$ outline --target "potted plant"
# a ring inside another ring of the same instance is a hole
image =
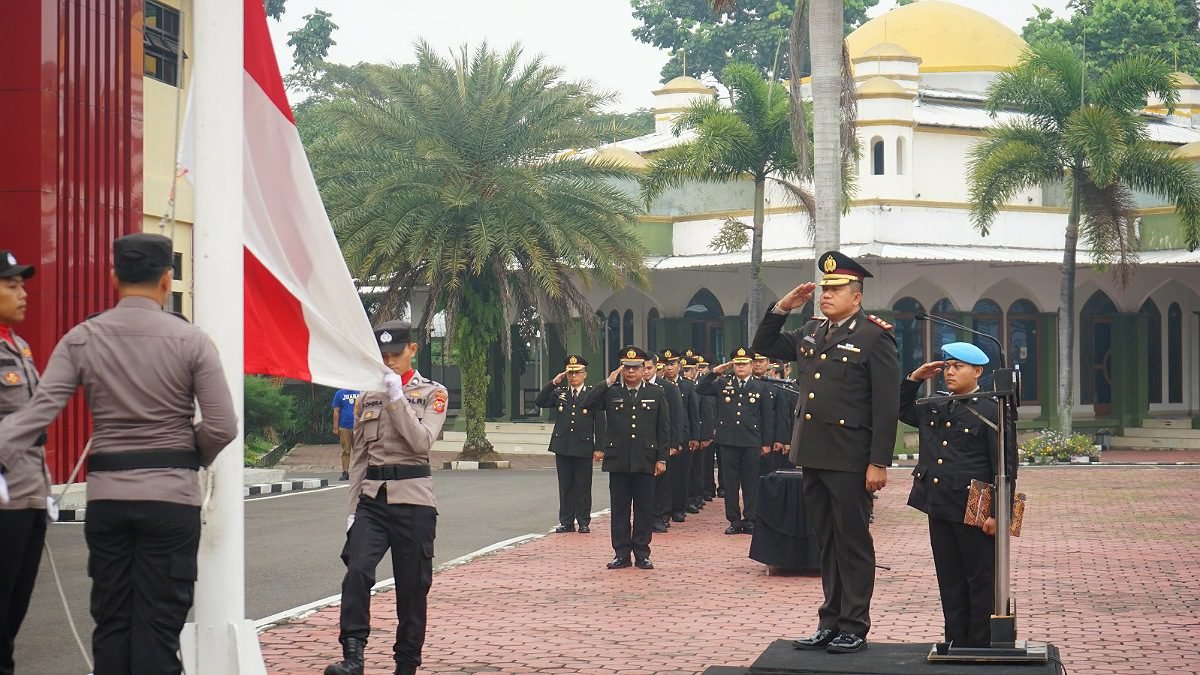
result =
[[[1081,434],[1073,434],[1067,437],[1052,429],[1046,429],[1024,442],[1019,449],[1021,460],[1028,463],[1043,464],[1059,462],[1089,463],[1098,460],[1098,453],[1090,438]]]

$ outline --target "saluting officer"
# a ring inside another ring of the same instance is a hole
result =
[[[901,387],[900,420],[919,429],[920,453],[908,504],[928,515],[930,538],[944,616],[945,641],[964,647],[985,647],[990,645],[990,617],[994,609],[995,518],[988,518],[981,528],[964,524],[969,484],[972,479],[991,484],[997,474],[997,400],[990,397],[916,404],[922,382],[944,370],[946,386],[952,394],[970,394],[978,390],[978,381],[989,359],[981,349],[971,343],[955,342],[942,347],[943,360],[923,364],[907,376]],[[1007,474],[1015,480],[1017,467],[1015,422],[1010,421],[1006,434]]]
[[[787,377],[787,365],[775,361],[772,365],[771,374],[784,382],[777,385],[776,437],[784,446],[777,459],[776,470],[787,469],[795,468],[789,458],[795,422],[794,412],[798,403],[798,393],[795,389],[796,383]]]
[[[698,509],[689,506],[688,497],[691,462],[694,452],[699,448],[699,398],[695,391],[695,383],[681,376],[682,356],[672,349],[665,349],[663,353],[664,361],[663,379],[679,388],[681,399],[681,451],[669,457],[668,464],[668,479],[670,483],[670,517],[673,522],[685,522],[687,512],[698,513]]]
[[[605,438],[602,452],[596,452],[595,460],[603,460],[602,470],[609,473],[611,512],[611,535],[614,557],[607,565],[608,570],[634,566],[643,569],[654,569],[650,559],[655,478],[667,472],[668,446],[670,442],[670,424],[666,397],[662,387],[647,383],[644,374],[651,356],[638,347],[627,346],[620,351],[621,367],[611,373],[603,382],[585,394],[582,404],[589,408],[603,409],[606,413]],[[631,553],[637,562],[630,562]]]
[[[774,402],[770,399],[767,385],[752,376],[752,359],[746,347],[738,347],[730,353],[730,361],[718,366],[700,381],[697,388],[702,394],[717,396],[717,418],[716,441],[720,448],[725,480],[725,512],[730,525],[724,532],[728,535],[753,533],[756,508],[760,457],[770,451],[775,430],[774,421]],[[732,376],[725,375],[732,368]],[[739,506],[739,491],[742,502]]]
[[[556,533],[573,532],[577,522],[579,533],[590,533],[590,519],[592,500],[592,468],[593,454],[601,450],[605,416],[602,410],[590,409],[580,405],[584,395],[591,388],[586,385],[588,361],[580,355],[569,355],[564,363],[564,369],[542,388],[534,402],[540,407],[558,409],[548,450],[555,454],[559,494],[559,524],[555,529]]]
[[[670,433],[668,453],[669,458],[676,458],[682,451],[685,433],[686,418],[684,411],[681,393],[676,385],[666,380],[662,375],[665,366],[664,359],[658,353],[648,353],[643,372],[644,379],[647,383],[663,388],[667,403],[667,414]],[[666,533],[670,525],[671,489],[671,481],[665,472],[655,477],[654,514],[654,531],[658,533]]]
[[[421,376],[412,366],[419,347],[407,321],[387,321],[373,329],[385,365],[392,371],[384,377],[387,392],[362,392],[356,404],[347,539],[342,558],[348,567],[342,585],[339,640],[343,647],[344,661],[326,667],[324,675],[363,675],[364,651],[370,628],[370,590],[374,585],[377,565],[387,551],[391,550],[398,624],[393,650],[397,675],[415,675],[420,664],[426,626],[428,592],[431,586],[437,514],[428,452],[441,433],[446,417],[448,394],[445,386]]]
[[[780,333],[789,312],[804,305],[818,285],[810,282],[794,288],[768,311],[755,335],[754,350],[772,357],[798,361],[799,406],[791,446],[791,461],[804,468],[803,490],[808,522],[812,525],[820,547],[824,602],[819,611],[819,627],[811,637],[792,642],[797,649],[825,649],[839,654],[863,649],[870,626],[869,608],[874,584],[875,552],[868,527],[872,493],[884,487],[896,440],[900,377],[896,341],[889,324],[861,310],[863,278],[872,276],[861,265],[838,251],[821,254],[820,310],[826,318],[810,320],[799,330]]]
[[[193,599],[199,541],[201,492],[197,469],[209,465],[237,434],[237,417],[216,348],[207,334],[178,316],[161,310],[172,289],[173,246],[169,238],[152,234],[133,234],[114,240],[112,280],[121,298],[115,307],[74,326],[55,347],[34,398],[0,423],[0,465],[9,466],[32,445],[82,384],[93,420],[92,450],[88,459],[86,540],[89,552],[88,571],[92,578],[91,613],[96,625],[92,642],[96,675],[161,674],[180,673],[179,638]]]
[[[701,444],[701,480],[704,499],[707,503],[719,496],[723,497],[723,471],[719,464],[720,452],[715,440],[717,421],[717,396],[701,393],[698,387],[697,391],[700,396],[700,413],[702,433]],[[712,365],[707,355],[697,352],[697,385],[710,371]]]
[[[12,463],[0,469],[0,541],[4,542],[5,552],[0,558],[0,675],[12,675],[14,671],[14,643],[28,607],[39,567],[48,522],[46,513],[50,482],[44,458],[44,434],[14,457]],[[25,318],[28,295],[24,287],[25,281],[35,274],[33,265],[21,265],[10,251],[0,249],[0,420],[31,399],[38,384],[38,374],[29,345],[13,331]]]
[[[775,427],[772,433],[771,451],[760,459],[759,471],[761,475],[766,475],[780,468],[782,453],[785,443],[779,436],[780,418],[786,415],[790,417],[790,411],[781,410],[782,392],[777,384],[765,381],[769,394],[770,403],[774,410]],[[752,365],[752,373],[755,378],[761,380],[772,376],[770,359],[765,355],[754,353]]]
[[[694,447],[690,447],[689,471],[686,504],[688,513],[697,513],[705,506],[703,476],[703,454],[711,443],[705,443],[705,440],[711,438],[711,430],[706,430],[704,416],[705,400],[712,398],[701,396],[695,389],[695,385],[698,381],[698,364],[700,358],[694,350],[689,348],[680,359],[681,376],[692,384],[692,391],[697,407],[693,430],[696,441]]]

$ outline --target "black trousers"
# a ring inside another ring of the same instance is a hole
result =
[[[721,448],[715,441],[710,447],[714,454],[714,458],[713,462],[716,469],[716,476],[715,487],[723,492],[726,486],[725,480],[724,465]]]
[[[745,522],[753,522],[756,511],[761,447],[749,447],[721,446],[720,453],[724,476],[724,486],[725,494],[724,501],[727,520],[732,524],[739,524]],[[739,505],[739,493],[741,500]]]
[[[714,442],[706,448],[700,450],[701,456],[701,476],[703,492],[704,496],[710,498],[715,496],[718,485],[716,480],[714,471],[719,471],[718,451],[718,447]]]
[[[27,611],[38,571],[47,529],[46,511],[42,509],[21,509],[17,510],[0,510],[0,542],[4,542],[4,553],[0,555],[0,675],[13,675],[15,667],[13,656],[16,637]]]
[[[357,505],[355,520],[347,535],[347,541],[342,557],[348,568],[342,584],[342,600],[340,616],[340,642],[350,637],[366,640],[370,633],[370,591],[376,582],[376,569],[384,554],[390,549],[395,583],[396,609],[398,623],[393,651],[395,662],[401,665],[419,665],[426,632],[427,595],[432,583],[432,564],[437,514],[435,507],[405,504],[388,504],[385,486],[374,499],[362,495]]]
[[[869,612],[874,583],[875,552],[868,525],[872,504],[871,496],[865,486],[865,472],[832,471],[805,467],[803,480],[804,498],[808,522],[816,537],[821,557],[821,568],[824,602],[819,610],[819,628],[837,630],[866,637],[870,627]]]
[[[688,503],[689,481],[691,469],[692,452],[685,448],[677,455],[668,459],[667,477],[670,481],[670,511],[672,515],[680,515],[685,514]]]
[[[654,478],[653,515],[656,520],[662,522],[669,521],[669,517],[671,512],[671,495],[670,462],[676,458],[668,457],[668,471]]]
[[[611,522],[611,539],[615,555],[627,557],[632,553],[638,560],[650,557],[650,544],[653,532],[653,504],[655,493],[655,477],[648,473],[609,472],[610,497],[612,517]],[[630,519],[632,511],[632,528]]]
[[[183,671],[178,655],[181,632],[192,604],[197,570],[197,553],[201,528],[199,507],[159,501],[94,500],[88,503],[84,533],[89,552],[88,573],[92,579],[91,614],[95,624],[92,643],[96,675],[177,675]]]
[[[994,571],[995,539],[978,528],[961,523],[929,517],[930,538],[945,622],[945,640],[959,646],[985,647],[990,645],[990,617],[994,609]]]
[[[708,451],[698,449],[694,451],[689,451],[690,457],[688,465],[689,467],[688,490],[687,500],[689,504],[695,504],[703,501],[704,494],[703,473],[703,454]]]
[[[578,457],[559,454],[555,454],[559,493],[559,524],[565,527],[574,528],[576,521],[580,527],[589,525],[592,505],[592,459],[590,455],[586,457]]]

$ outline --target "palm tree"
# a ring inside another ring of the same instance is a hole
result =
[[[599,145],[606,130],[596,112],[611,98],[584,84],[562,81],[563,69],[547,65],[541,57],[525,60],[519,45],[500,53],[484,45],[471,52],[464,46],[448,61],[423,42],[417,44],[415,65],[362,70],[321,112],[337,133],[315,145],[310,156],[349,267],[358,278],[386,287],[376,318],[402,315],[407,302],[420,292],[430,295],[417,326],[427,328],[436,312],[446,313],[449,345],[463,374],[463,405],[467,437],[460,458],[473,459],[491,452],[484,425],[487,389],[492,375],[487,360],[496,344],[508,345],[510,325],[533,309],[538,326],[594,315],[579,285],[597,283],[617,289],[628,282],[645,284],[644,248],[632,226],[641,209],[629,185],[636,179],[628,170],[612,163],[583,161],[562,150]]]
[[[786,190],[813,214],[812,196],[791,181],[804,177],[802,168],[798,167],[791,136],[788,92],[781,83],[765,81],[753,66],[735,63],[725,67],[720,80],[729,89],[732,105],[727,108],[714,99],[697,101],[684,110],[675,121],[673,131],[677,136],[687,129],[696,131],[695,140],[663,150],[654,156],[642,182],[642,195],[647,205],[667,189],[691,181],[714,182],[733,182],[749,177],[754,182],[754,195],[747,335],[751,335],[761,316],[762,294],[761,265],[766,183],[771,180]]]
[[[1172,107],[1179,97],[1168,65],[1158,59],[1136,55],[1122,60],[1097,77],[1087,79],[1082,61],[1065,46],[1040,44],[1027,51],[1016,68],[1001,74],[989,89],[987,107],[994,117],[1001,109],[1014,109],[1025,116],[995,126],[971,152],[969,162],[972,223],[986,236],[998,210],[1020,190],[1064,179],[1071,197],[1065,236],[1058,320],[1058,380],[1057,401],[1060,431],[1070,434],[1072,418],[1075,317],[1075,284],[1077,241],[1082,237],[1098,264],[1111,265],[1118,284],[1125,285],[1137,260],[1134,191],[1148,192],[1175,203],[1188,247],[1193,249],[1200,241],[1200,180],[1188,162],[1172,157],[1170,147],[1150,142],[1140,113],[1152,93]]]

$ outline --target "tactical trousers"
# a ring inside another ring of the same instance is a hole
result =
[[[4,553],[0,555],[0,675],[13,675],[15,666],[13,658],[15,639],[28,608],[39,566],[47,529],[46,511],[42,509],[21,509],[17,510],[0,510],[0,541],[4,542]]]
[[[610,472],[609,477],[611,512],[611,538],[615,556],[629,556],[631,552],[637,559],[649,558],[650,552],[650,544],[653,532],[653,506],[655,483],[655,477],[650,473]],[[631,512],[633,517],[632,528],[630,520]]]
[[[930,540],[934,559],[945,623],[945,640],[965,647],[985,647],[990,645],[990,617],[994,609],[994,571],[995,539],[978,528],[961,523],[930,517],[929,522]]]
[[[574,528],[576,521],[580,527],[589,525],[592,503],[592,479],[593,473],[591,456],[578,457],[555,453],[555,460],[559,492],[559,522],[563,527]]]
[[[732,524],[753,523],[756,510],[759,474],[760,447],[751,447],[721,446],[720,455],[724,471],[725,509],[727,520]],[[739,491],[742,502],[739,506]]]
[[[342,585],[342,601],[340,617],[340,642],[350,637],[366,640],[370,633],[370,591],[376,582],[376,568],[385,553],[390,549],[395,583],[396,609],[398,622],[394,652],[395,663],[402,665],[419,665],[426,632],[427,595],[432,583],[432,564],[437,514],[435,507],[404,504],[387,504],[386,486],[381,488],[375,500],[364,495],[359,500],[353,525],[349,531],[341,559],[348,565]]]
[[[819,610],[819,628],[837,630],[865,637],[870,627],[869,611],[875,576],[875,553],[868,523],[872,505],[871,495],[865,488],[865,472],[824,470],[805,467],[803,479],[804,499],[808,522],[816,537],[821,557],[821,568],[824,602]]]
[[[197,553],[200,535],[200,507],[157,501],[94,500],[89,502],[84,532],[89,551],[88,572],[92,579],[91,614],[96,625],[92,643],[96,675],[177,675],[183,671],[178,655],[181,631],[192,603],[197,570]]]
[[[685,448],[677,455],[668,459],[668,465],[667,476],[671,483],[670,488],[670,509],[671,515],[685,515],[688,502],[690,467],[693,453]]]

